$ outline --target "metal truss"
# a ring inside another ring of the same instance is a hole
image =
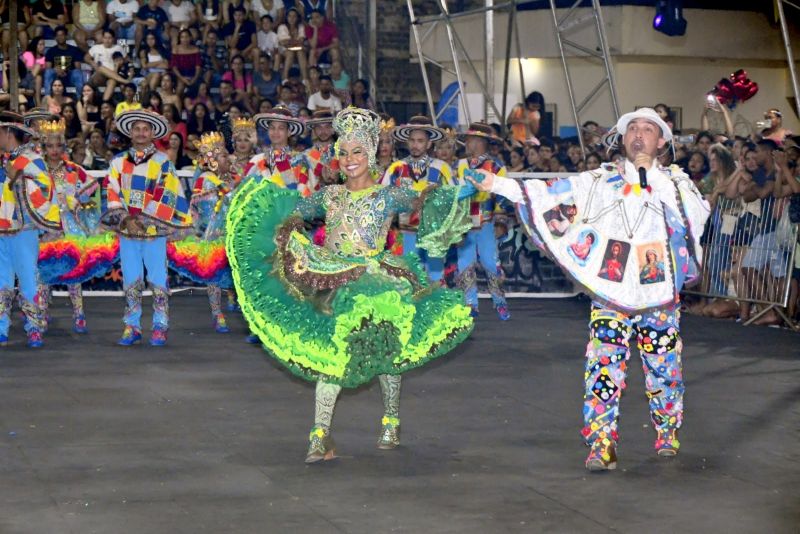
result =
[[[800,91],[798,87],[798,81],[795,62],[793,55],[790,36],[787,25],[784,9],[784,4],[800,10],[800,6],[788,0],[777,0],[776,3],[778,14],[783,40],[785,47],[788,65],[795,101],[795,110],[800,116]]]

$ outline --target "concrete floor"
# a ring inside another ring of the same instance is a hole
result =
[[[680,456],[670,460],[655,457],[639,365],[634,365],[622,409],[620,463],[617,472],[590,475],[582,466],[586,451],[579,438],[582,372],[588,302],[576,300],[517,300],[511,302],[512,321],[500,323],[486,304],[472,338],[451,356],[405,376],[402,401],[403,445],[393,452],[375,449],[381,409],[378,384],[342,395],[333,428],[341,459],[308,467],[303,462],[313,409],[313,385],[291,378],[258,348],[243,343],[245,328],[240,316],[229,317],[235,333],[225,336],[210,331],[205,297],[184,295],[172,298],[173,324],[168,348],[119,348],[113,344],[120,332],[121,299],[87,298],[90,335],[82,339],[68,332],[66,299],[56,299],[55,324],[42,351],[27,351],[17,324],[11,345],[0,353],[0,533],[396,532],[431,533],[547,532],[800,532],[800,337],[795,333],[685,316],[684,326],[687,409]]]

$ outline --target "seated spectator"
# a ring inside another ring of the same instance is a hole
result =
[[[192,35],[188,29],[182,29],[179,33],[178,42],[173,46],[169,64],[172,72],[177,80],[177,93],[183,93],[188,89],[192,89],[198,84],[201,79],[202,69],[202,61],[199,48],[192,43]]]
[[[221,75],[225,68],[228,56],[226,47],[218,43],[218,35],[216,31],[209,30],[206,35],[201,47],[201,57],[203,73],[203,79],[209,87],[217,87],[221,79]]]
[[[159,0],[147,0],[139,9],[134,19],[136,26],[136,40],[137,54],[146,31],[152,32],[160,43],[164,44],[169,41],[168,32],[168,17],[165,11],[159,5]]]
[[[301,106],[295,101],[294,93],[288,83],[285,83],[281,85],[279,92],[279,98],[276,105],[286,107],[292,114],[292,116],[297,117]]]
[[[131,83],[135,74],[134,70],[128,59],[128,57],[121,52],[114,52],[113,56],[114,64],[114,70],[106,72],[104,67],[100,67],[99,73],[107,77],[106,85],[103,97],[103,100],[112,100],[117,84],[122,84]]]
[[[243,102],[248,99],[253,90],[253,79],[251,74],[245,70],[245,62],[243,56],[237,55],[232,57],[231,62],[231,69],[223,74],[222,80],[230,82],[233,87],[236,99]]]
[[[252,0],[251,5],[251,10],[254,15],[254,19],[263,21],[263,17],[268,15],[274,26],[276,26],[283,23],[285,15],[285,2],[282,0]]]
[[[222,19],[223,26],[233,21],[235,16],[234,13],[237,8],[244,9],[246,13],[249,9],[250,0],[224,0],[221,8],[223,20]]]
[[[105,8],[107,20],[110,27],[120,39],[132,40],[136,40],[137,36],[136,32],[137,28],[134,19],[139,10],[139,3],[135,0],[114,0],[108,2]]]
[[[595,152],[591,152],[586,158],[586,170],[590,170],[588,171],[599,169],[602,163],[602,158],[599,153]]]
[[[34,36],[39,36],[45,39],[53,39],[57,27],[65,25],[67,21],[66,11],[63,3],[55,0],[40,0],[31,4],[31,26]]]
[[[286,21],[278,27],[277,34],[282,56],[283,72],[283,79],[289,78],[289,69],[293,67],[296,61],[299,65],[301,74],[303,79],[307,79],[307,58],[305,52],[305,27],[302,22],[302,18],[298,10],[294,8],[290,8],[286,14]]]
[[[544,172],[551,172],[552,167],[554,166],[552,162],[558,159],[554,157],[555,153],[555,146],[551,140],[545,138],[540,140],[540,143],[538,151],[539,157],[539,168]]]
[[[272,100],[268,99],[262,99],[258,104],[257,113],[268,113],[273,109],[274,105]]]
[[[317,66],[310,66],[308,69],[308,79],[304,81],[307,88],[307,93],[312,94],[319,91],[319,80],[323,73],[321,69]]]
[[[589,120],[582,125],[581,131],[581,135],[583,139],[584,147],[587,152],[602,151],[604,148],[602,137],[605,132],[601,128],[597,122]]]
[[[334,16],[333,11],[333,3],[328,0],[300,0],[295,2],[295,3],[301,14],[305,18],[309,18],[314,11],[319,11],[325,15],[329,20],[333,20]]]
[[[196,27],[198,21],[196,17],[195,7],[190,0],[169,0],[165,5],[168,21],[167,25],[169,37],[173,47],[178,43],[179,37],[179,33],[183,30],[188,30],[192,41],[197,38],[198,34]]]
[[[55,38],[56,44],[47,51],[45,55],[44,88],[45,94],[50,94],[51,83],[57,78],[61,80],[63,85],[75,88],[76,94],[80,94],[83,84],[83,74],[80,67],[84,56],[80,49],[67,43],[68,32],[66,27],[62,26],[55,29]]]
[[[218,36],[222,23],[221,4],[222,0],[195,0],[195,18],[200,23],[202,30],[201,40],[205,42],[210,31],[214,31]]]
[[[73,139],[67,141],[67,148],[70,160],[86,168],[85,164],[86,152],[86,145],[79,139]]]
[[[174,76],[168,72],[161,77],[161,83],[158,89],[156,90],[161,97],[161,99],[164,105],[170,104],[175,106],[179,114],[182,109],[183,103],[175,88],[175,81]]]
[[[27,7],[27,2],[16,1],[19,49],[26,49],[28,45],[29,39],[27,31],[31,22],[30,12]],[[2,24],[0,33],[3,57],[7,58],[9,54],[10,38],[11,34],[10,29],[10,12],[11,4],[9,0],[5,0],[0,3],[0,20]]]
[[[170,144],[169,136],[173,134],[176,134],[180,136],[182,140],[185,140],[187,135],[187,127],[181,120],[180,115],[176,107],[171,104],[164,104],[162,114],[169,124],[168,135],[154,141],[156,147],[162,150],[167,150]]]
[[[305,28],[305,34],[309,49],[308,65],[329,64],[340,61],[340,55],[338,29],[334,23],[327,19],[322,11],[315,10],[310,13],[309,21]],[[347,87],[336,87],[339,89],[349,89],[349,83]]]
[[[321,109],[328,109],[335,113],[342,109],[342,102],[337,96],[333,94],[333,83],[330,76],[325,75],[320,78],[320,88],[319,92],[312,94],[308,100],[308,109],[315,111]]]
[[[100,109],[101,99],[97,91],[94,86],[90,84],[85,84],[82,90],[81,96],[77,103],[77,110],[79,119],[81,122],[83,134],[88,134],[91,130],[95,128],[100,119]]]
[[[265,53],[278,59],[273,67],[280,70],[280,47],[277,34],[273,29],[273,18],[269,15],[263,15],[260,20],[260,28],[257,34],[257,45],[261,53],[260,55]]]
[[[33,98],[37,106],[41,105],[41,98],[44,74],[46,67],[45,44],[41,37],[34,37],[30,42],[25,52],[22,53],[21,58],[25,65],[27,72],[24,77],[20,75],[20,88],[25,90],[25,95]]]
[[[507,164],[507,168],[508,172],[523,172],[526,166],[525,155],[522,147],[516,146],[509,151],[508,155]]]
[[[100,119],[95,128],[102,130],[105,137],[111,129],[111,127],[114,117],[115,108],[111,102],[102,102],[100,106]],[[141,105],[137,102],[135,103],[141,107]]]
[[[72,20],[75,28],[74,33],[74,38],[78,47],[85,52],[89,50],[88,41],[90,38],[98,42],[102,40],[102,30],[106,23],[106,10],[103,2],[92,0],[77,0],[74,4],[72,10]]]
[[[215,110],[214,105],[208,89],[208,85],[203,81],[201,81],[195,90],[189,92],[189,96],[184,98],[184,110],[191,110],[199,103],[204,105],[212,114]]]
[[[123,100],[118,103],[115,108],[114,115],[118,115],[125,111],[139,109],[142,107],[141,103],[135,100],[137,92],[137,86],[133,83],[127,83],[123,88]],[[103,131],[107,131],[106,127]]]
[[[247,58],[251,60],[255,63],[258,56],[258,49],[256,36],[257,29],[254,23],[250,20],[246,20],[246,10],[242,7],[235,7],[233,14],[233,20],[222,28],[222,36],[225,40],[228,51],[228,56],[232,60],[234,56],[239,55]]]
[[[567,150],[567,156],[568,160],[566,166],[568,171],[573,172],[578,171],[579,167],[579,164],[583,162],[583,153],[580,146],[575,144],[570,144]]]
[[[278,95],[278,90],[281,84],[280,72],[273,70],[271,58],[268,54],[262,53],[259,58],[258,67],[252,78],[252,96],[258,101],[264,98],[277,99]]]
[[[291,88],[293,100],[301,107],[306,105],[308,99],[307,95],[306,86],[302,78],[300,69],[294,67],[289,70],[289,74],[287,79],[285,79],[283,83]]]
[[[164,105],[160,93],[156,90],[146,93],[143,102],[144,102],[143,107],[148,110],[161,114],[163,110]]]
[[[92,129],[89,135],[86,147],[84,163],[84,168],[88,170],[108,170],[110,160],[113,159],[113,153],[106,145],[106,141],[103,132],[99,129]]]
[[[330,77],[332,81],[334,89],[337,93],[349,93],[350,89],[350,77],[348,73],[342,69],[343,67],[340,61],[337,60],[332,62],[330,70]]]
[[[60,113],[66,124],[65,133],[65,138],[67,139],[78,138],[82,140],[84,139],[82,128],[74,101],[68,99],[61,107],[61,111]]]
[[[365,109],[374,110],[376,109],[374,102],[371,97],[369,90],[369,82],[365,79],[357,79],[352,85],[352,89],[350,95],[350,103],[354,106]]]
[[[187,158],[191,161],[198,161],[199,151],[195,143],[199,142],[200,138],[200,135],[191,133],[187,135],[187,140],[184,147],[184,153]]]
[[[174,165],[177,170],[188,168],[193,168],[193,161],[185,155],[183,150],[184,144],[184,138],[176,132],[173,132],[168,135],[168,142],[166,147],[162,149],[167,154],[168,158]]]
[[[526,172],[545,172],[541,165],[541,159],[539,153],[539,148],[537,145],[529,144],[525,146],[526,160]]]
[[[215,118],[218,123],[219,123],[221,116],[229,112],[230,106],[236,106],[240,109],[244,109],[244,103],[238,99],[236,93],[234,92],[233,85],[230,81],[222,81],[219,89],[219,93],[213,101],[217,112]]]
[[[73,101],[72,97],[68,96],[65,92],[65,87],[63,83],[59,78],[53,81],[51,88],[51,94],[44,97],[42,103],[43,107],[53,114],[61,114],[63,106],[68,103]]]
[[[169,69],[169,54],[153,32],[146,32],[145,41],[139,51],[139,56],[141,68],[141,73],[145,78],[146,87],[150,90],[154,90],[160,86],[162,76]]]
[[[4,60],[2,63],[2,73],[0,77],[0,104],[9,105],[11,100],[11,96],[8,90],[9,89],[10,67],[9,62]],[[21,93],[18,100],[20,112],[24,112],[27,107],[29,100]],[[19,75],[26,75],[26,69],[24,64],[21,59],[18,59],[18,71]]]
[[[186,125],[187,134],[190,135],[194,134],[199,136],[206,132],[214,131],[215,127],[214,121],[211,118],[210,112],[205,103],[198,102],[191,108],[192,110]]]
[[[122,54],[122,50],[120,46],[115,43],[115,34],[110,29],[103,32],[102,42],[94,45],[89,50],[85,55],[84,61],[90,65],[95,71],[90,80],[97,87],[104,85],[111,75],[116,73],[116,65],[113,58],[114,52]]]

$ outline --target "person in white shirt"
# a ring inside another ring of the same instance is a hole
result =
[[[135,33],[136,27],[133,18],[138,11],[140,6],[135,0],[113,0],[106,5],[106,11],[108,19],[110,23],[110,27],[120,39],[124,39],[128,40],[135,39]]]
[[[324,75],[320,77],[319,86],[319,91],[313,94],[309,97],[307,106],[311,111],[315,111],[319,109],[328,109],[335,113],[343,109],[342,102],[333,92],[333,84],[330,76]]]
[[[274,21],[271,15],[267,14],[260,17],[260,28],[257,34],[257,45],[260,50],[268,54],[275,59],[275,63],[272,67],[276,70],[280,70],[280,65],[279,42],[277,34],[273,29],[274,25]]]
[[[170,0],[170,2],[164,5],[169,20],[168,24],[170,39],[174,47],[177,42],[179,33],[181,29],[188,29],[192,36],[193,41],[197,39],[198,35],[197,29],[194,27],[196,23],[196,11],[192,2],[188,0]]]
[[[111,71],[116,71],[116,66],[113,57],[115,52],[123,53],[122,47],[115,44],[116,34],[111,30],[104,30],[102,42],[92,46],[85,56],[85,62],[91,66],[95,72],[90,81],[96,86],[104,85],[108,77],[97,70],[102,67]]]
[[[251,10],[256,16],[255,18],[260,19],[266,15],[270,15],[274,24],[282,24],[285,14],[285,5],[283,0],[254,0],[251,6]]]

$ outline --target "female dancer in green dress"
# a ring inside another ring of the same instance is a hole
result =
[[[377,446],[390,450],[399,444],[399,402],[401,374],[450,351],[468,336],[474,324],[459,292],[428,283],[424,269],[416,258],[392,256],[385,248],[386,238],[394,214],[420,209],[421,218],[419,239],[429,254],[441,256],[470,229],[468,204],[460,199],[471,192],[466,188],[441,187],[418,193],[410,189],[378,185],[375,160],[380,121],[375,113],[350,107],[337,115],[333,125],[339,136],[336,151],[345,184],[328,186],[307,198],[266,181],[244,183],[232,201],[228,216],[227,251],[242,312],[267,352],[299,377],[316,382],[316,407],[306,463],[335,457],[331,426],[336,399],[342,387],[357,387],[378,376],[383,394],[384,412]],[[325,245],[315,246],[304,225],[315,220],[326,223]]]

